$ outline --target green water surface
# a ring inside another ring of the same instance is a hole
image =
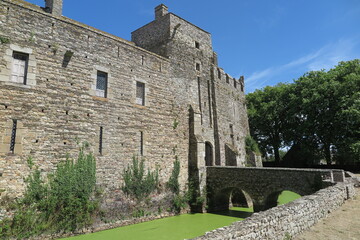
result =
[[[252,208],[232,208],[231,210],[217,213],[218,214],[209,213],[185,214],[178,216],[170,217],[151,221],[112,229],[94,233],[68,238],[65,239],[78,240],[135,240],[176,240],[192,238],[205,234],[205,232],[228,225],[236,221],[244,219],[252,214]]]
[[[212,213],[183,214],[183,215],[165,218],[142,223],[112,229],[94,233],[63,239],[76,240],[179,240],[193,238],[205,234],[205,232],[229,225],[234,222],[245,218],[251,216],[253,209],[251,208],[240,208],[234,207],[227,211]],[[279,196],[278,203],[280,205],[294,200],[302,196],[289,191],[284,191]]]

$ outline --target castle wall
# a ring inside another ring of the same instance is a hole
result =
[[[248,134],[247,119],[242,80],[237,80],[227,75],[217,65],[216,54],[212,51],[211,34],[165,10],[157,19],[132,33],[133,43],[62,16],[58,10],[55,15],[48,13],[41,8],[21,0],[5,0],[0,3],[1,38],[10,40],[0,43],[0,105],[0,193],[19,195],[24,187],[23,179],[29,172],[25,159],[32,157],[35,163],[45,174],[54,170],[58,162],[69,154],[74,158],[78,148],[78,142],[88,141],[98,160],[98,180],[107,192],[118,192],[122,184],[121,176],[124,169],[131,161],[133,155],[139,154],[141,138],[143,143],[142,151],[146,166],[152,169],[159,168],[162,186],[169,179],[175,157],[181,161],[180,183],[184,188],[188,180],[190,156],[189,149],[194,149],[197,166],[201,173],[205,171],[205,160],[211,155],[211,165],[244,165],[245,155],[244,137]],[[14,58],[17,52],[27,55],[27,84],[10,81]],[[108,79],[106,97],[100,97],[96,84],[98,72],[106,73]],[[136,103],[136,82],[145,83],[145,98],[144,105]],[[14,152],[10,152],[14,125],[16,120],[17,129]],[[193,110],[194,128],[190,134],[189,107]],[[193,135],[193,146],[189,145],[189,134]]]
[[[196,133],[198,144],[202,145],[206,142],[212,143],[214,154],[213,165],[233,165],[244,166],[245,158],[244,140],[249,131],[247,118],[243,80],[237,80],[225,73],[222,69],[217,66],[217,60],[212,48],[211,35],[207,32],[179,17],[169,12],[168,14],[133,32],[132,39],[137,45],[164,55],[162,56],[168,57],[171,62],[170,71],[173,79],[174,87],[183,90],[177,92],[176,101],[183,104],[188,104],[192,106],[195,112],[200,114],[200,128]],[[200,148],[198,156],[198,167],[204,166],[204,147]],[[168,31],[169,35],[159,35],[158,31],[163,32]],[[147,43],[151,40],[151,44]],[[167,29],[160,29],[163,27]]]
[[[187,179],[188,137],[187,106],[180,106],[174,102],[174,91],[169,74],[170,61],[138,47],[127,41],[91,28],[64,17],[56,17],[22,1],[8,0],[1,2],[1,37],[9,39],[10,43],[0,44],[0,145],[0,189],[7,194],[17,195],[21,193],[23,184],[18,184],[28,174],[26,160],[29,156],[33,157],[35,164],[45,173],[53,171],[57,163],[68,154],[74,158],[78,148],[77,142],[88,141],[97,159],[97,173],[98,179],[108,192],[118,191],[122,184],[121,176],[124,168],[130,163],[133,155],[139,153],[139,132],[143,131],[145,165],[153,169],[159,167],[161,183],[166,182],[170,176],[175,155],[179,157],[181,164],[181,177],[180,182],[184,186]],[[33,65],[29,67],[28,74],[35,78],[34,84],[27,85],[10,82],[13,48],[20,50],[27,49]],[[97,70],[108,73],[108,96],[104,98],[96,96],[95,88]],[[145,83],[145,106],[135,104],[136,80]],[[13,120],[16,119],[18,128],[14,154],[9,151]],[[99,153],[100,127],[103,127],[102,154]],[[174,120],[179,120],[179,126],[174,130]],[[65,58],[72,54],[70,60]]]

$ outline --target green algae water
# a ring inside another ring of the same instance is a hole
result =
[[[121,227],[115,229],[107,230],[90,234],[67,238],[65,239],[78,240],[179,240],[192,238],[203,235],[206,232],[225,226],[248,217],[252,214],[252,208],[231,208],[229,211],[219,212],[215,214],[211,213],[184,214],[179,216],[170,217],[151,221],[127,226]]]
[[[278,200],[278,205],[282,205],[295,200],[301,197],[302,196],[298,194],[290,191],[284,191],[279,195]]]
[[[205,232],[229,225],[234,222],[242,220],[247,217],[251,216],[253,209],[251,208],[242,208],[234,207],[227,211],[212,213],[183,214],[183,215],[165,218],[142,223],[122,227],[84,235],[63,239],[74,240],[179,240],[193,238],[205,234]],[[279,205],[287,203],[301,197],[300,195],[289,191],[283,191],[278,198],[278,203]]]

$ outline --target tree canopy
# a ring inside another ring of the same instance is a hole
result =
[[[360,158],[360,59],[350,61],[341,62],[334,68],[327,71],[313,71],[306,73],[300,78],[289,84],[282,83],[272,87],[267,87],[246,95],[251,134],[258,143],[263,153],[273,153],[276,163],[280,162],[279,150],[283,147],[289,147],[300,144],[319,158],[325,159],[329,165],[334,161],[341,164],[359,162]]]

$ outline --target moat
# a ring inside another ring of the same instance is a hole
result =
[[[227,211],[212,213],[205,213],[187,214],[150,221],[103,231],[95,233],[77,236],[75,237],[65,238],[71,240],[96,240],[100,239],[115,240],[125,239],[130,240],[134,239],[139,240],[170,240],[191,239],[202,235],[209,231],[225,226],[229,225],[234,222],[242,220],[252,215],[254,209],[250,208],[246,208],[234,207]],[[284,204],[300,197],[300,195],[285,190],[278,198],[278,204]]]

